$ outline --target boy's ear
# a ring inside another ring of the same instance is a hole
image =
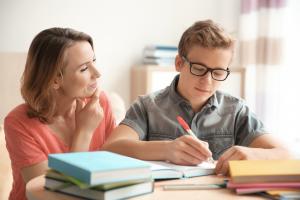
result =
[[[177,55],[175,59],[175,68],[177,72],[181,72],[182,67],[183,69],[184,61],[180,55]]]

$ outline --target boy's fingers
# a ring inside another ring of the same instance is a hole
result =
[[[185,137],[184,139],[186,143],[192,146],[202,153],[202,155],[208,157],[206,158],[211,157],[212,154],[210,150],[209,151],[208,143],[205,142],[197,139],[195,139],[191,137]]]

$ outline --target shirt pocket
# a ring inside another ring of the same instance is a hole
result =
[[[209,148],[211,151],[213,155],[214,160],[216,160],[228,149],[234,145],[234,138],[233,133],[226,131],[221,131],[223,132],[216,131],[218,132],[213,132],[206,134],[207,135],[200,138],[200,139],[209,143]]]
[[[150,133],[148,137],[148,141],[155,141],[168,140],[172,140],[177,139],[172,135],[164,134],[160,133],[162,134],[158,133]]]
[[[174,140],[182,135],[183,135],[180,131],[180,129],[176,127],[174,127],[168,126],[170,127],[162,126],[157,126],[156,128],[152,127],[149,131],[147,140],[151,141],[168,140]]]

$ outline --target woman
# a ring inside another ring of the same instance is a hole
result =
[[[111,111],[110,105],[105,94],[99,90],[97,80],[100,76],[95,64],[96,59],[94,54],[92,38],[87,34],[67,28],[50,28],[39,33],[34,39],[31,44],[28,54],[24,72],[22,77],[21,92],[25,103],[18,106],[11,111],[5,119],[4,125],[7,147],[11,159],[13,174],[13,187],[10,195],[10,199],[26,199],[25,194],[25,185],[28,181],[37,176],[45,173],[47,169],[47,155],[51,153],[56,153],[78,151],[94,151],[99,150],[115,126],[115,121]]]

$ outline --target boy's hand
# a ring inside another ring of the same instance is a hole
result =
[[[187,135],[184,135],[172,141],[168,144],[167,149],[166,156],[167,160],[175,164],[184,165],[196,165],[208,159],[212,154],[208,148],[208,143],[197,139],[195,139],[191,136]]]
[[[244,147],[242,146],[232,146],[232,147],[225,151],[221,157],[218,160],[215,171],[216,173],[217,174],[228,175],[229,165],[228,161],[233,160],[248,160],[257,158],[255,151],[259,150],[255,148]]]
[[[104,113],[102,108],[99,102],[100,90],[97,88],[93,95],[92,95],[90,100],[86,105],[82,100],[78,99],[76,103],[76,112],[75,110],[76,116],[76,130],[81,133],[82,132],[88,133],[92,134],[93,132],[97,127],[103,118]]]

